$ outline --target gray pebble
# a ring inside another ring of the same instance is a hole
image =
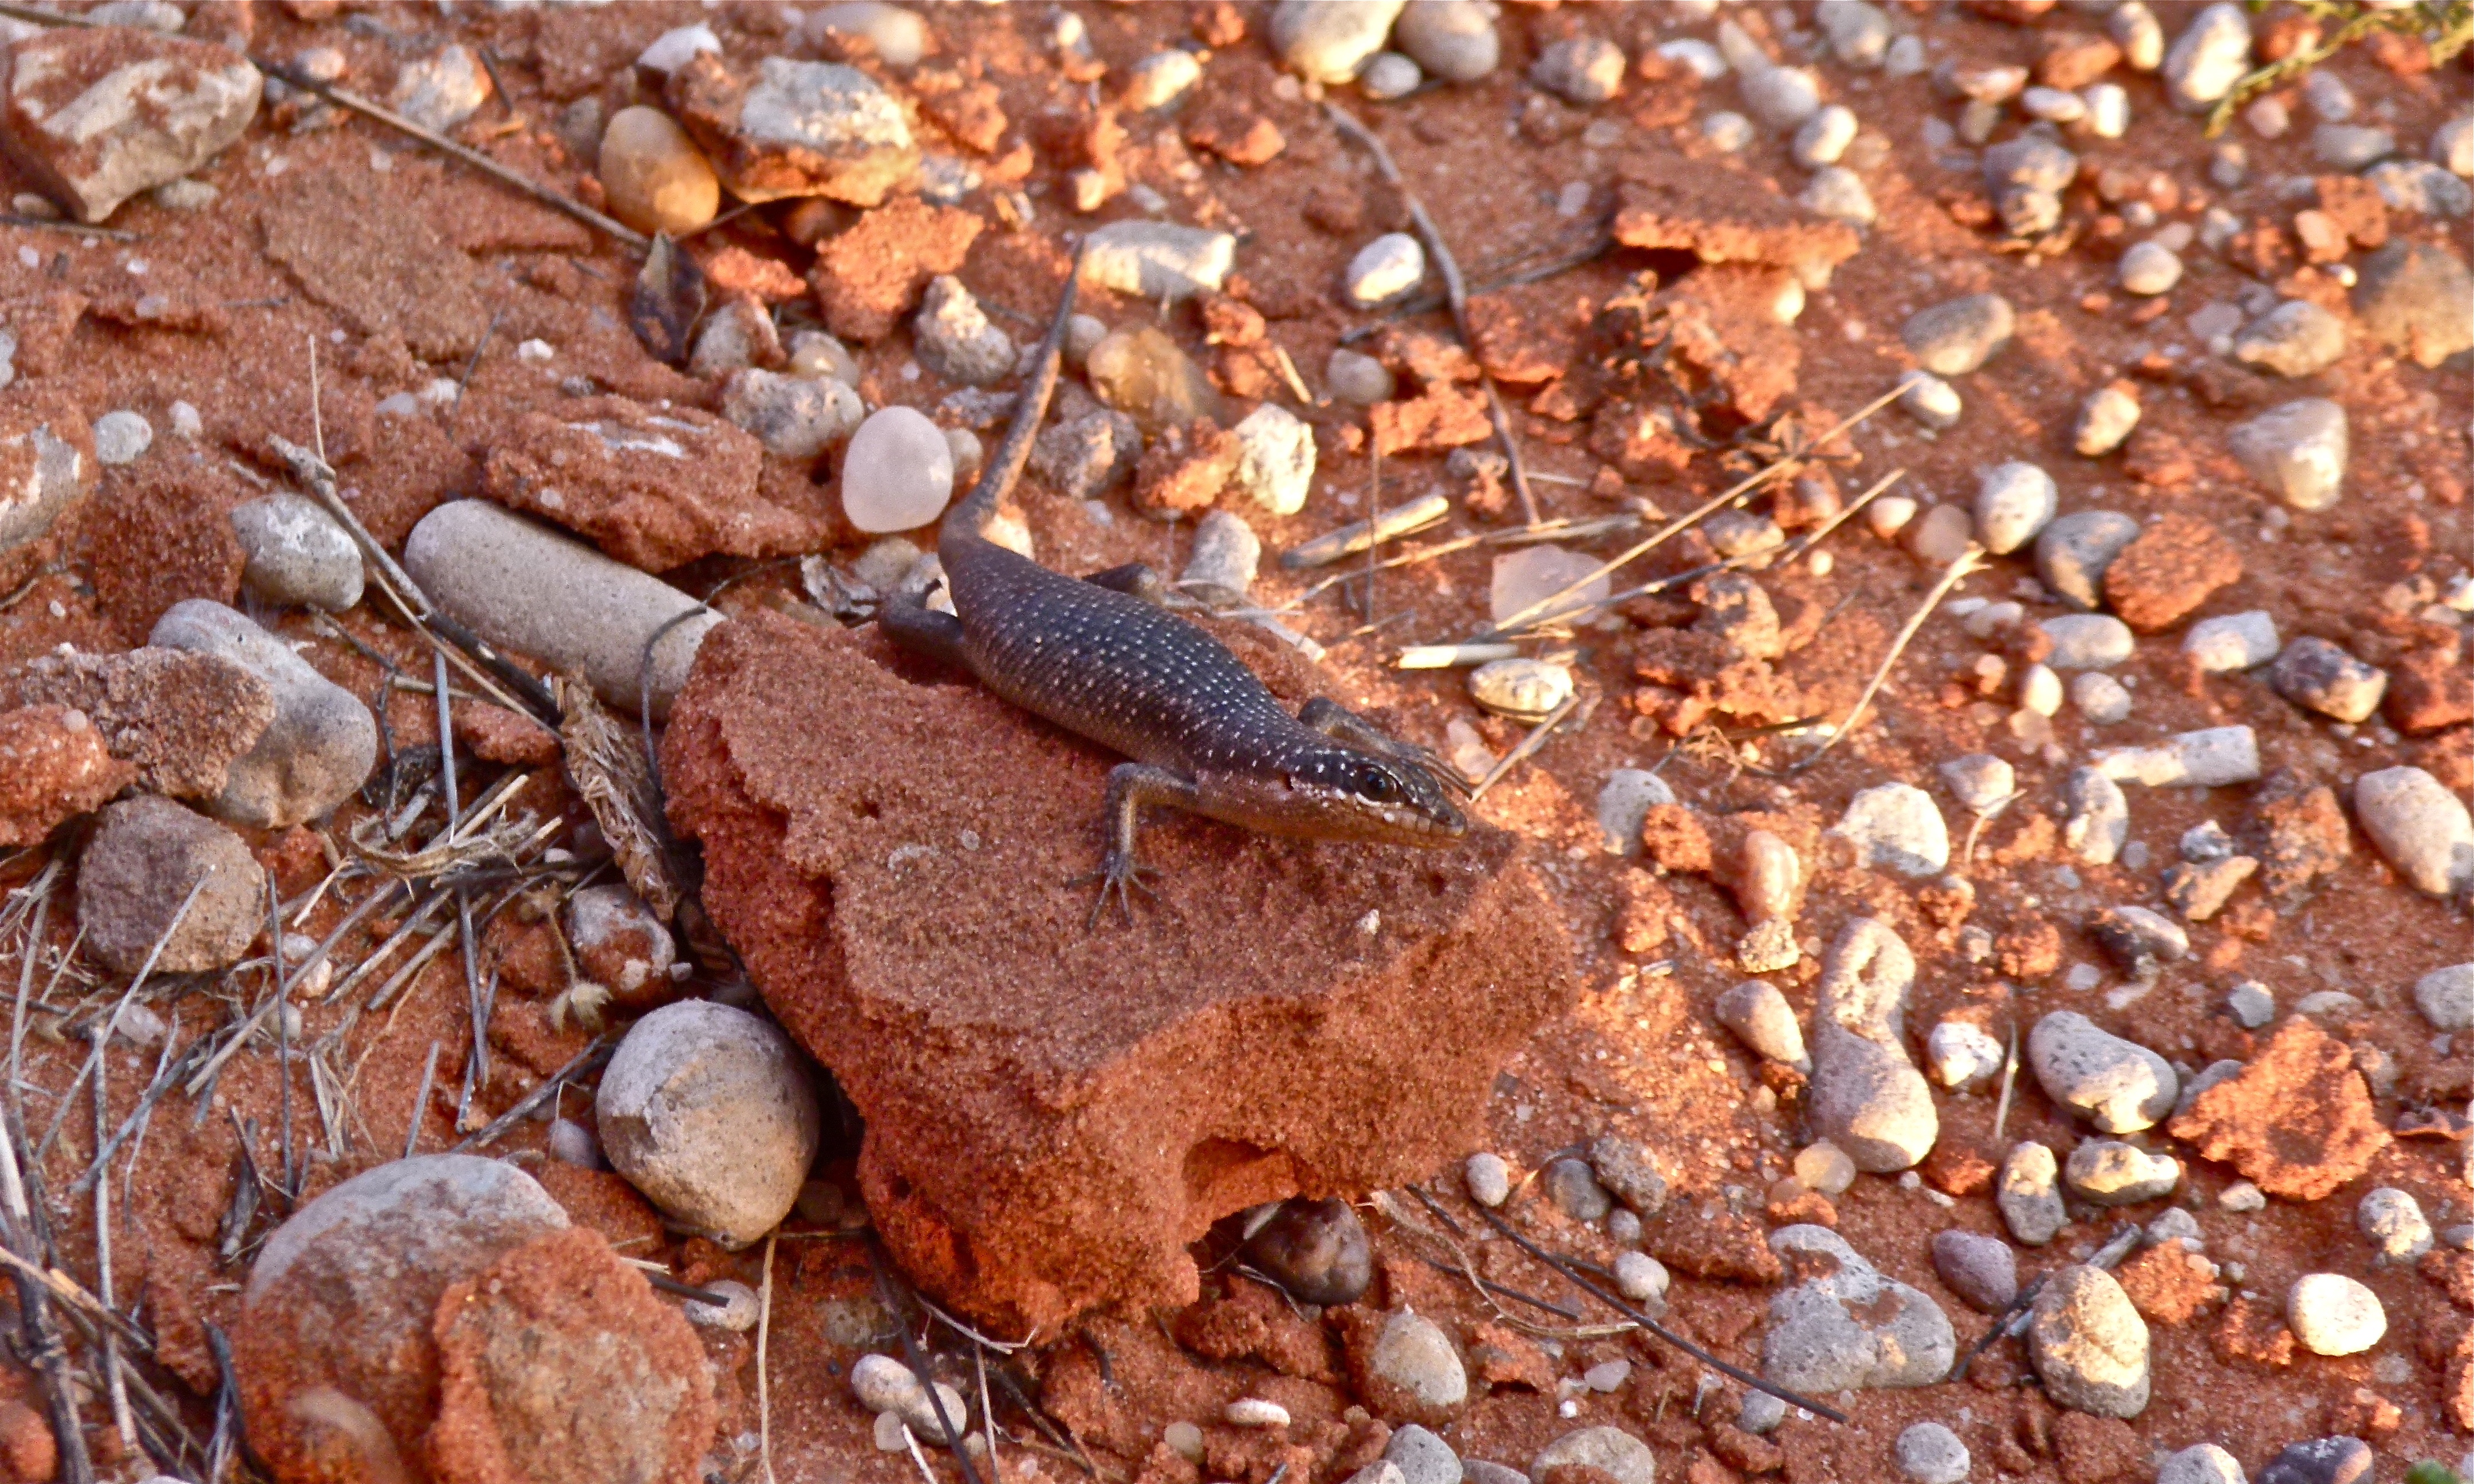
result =
[[[2231,1453],[2216,1444],[2198,1444],[2169,1455],[2159,1464],[2156,1484],[2246,1484],[2244,1471]]]
[[[812,459],[849,438],[864,419],[864,410],[859,395],[848,383],[830,377],[788,375],[752,368],[732,373],[724,388],[721,409],[726,420],[755,436],[772,453],[788,459]]]
[[[654,649],[652,698],[656,714],[666,714],[707,631],[723,620],[718,613],[699,613],[697,601],[655,577],[611,560],[590,547],[542,528],[486,500],[461,500],[442,504],[422,519],[406,541],[402,561],[408,572],[447,612],[495,645],[532,658],[558,673],[580,672],[601,699],[633,714],[640,705],[640,666],[645,646],[674,620]]]
[[[2461,112],[2437,128],[2431,139],[2429,152],[2431,159],[2460,178],[2474,178],[2474,112]]]
[[[1643,1230],[1640,1218],[1631,1210],[1620,1206],[1610,1211],[1605,1228],[1609,1241],[1619,1247],[1635,1246],[1640,1241]]]
[[[2189,938],[2182,926],[2160,913],[2140,905],[2126,904],[2102,909],[2087,925],[2087,930],[2127,974],[2141,981],[2152,980],[2164,964],[2178,962],[2189,955]],[[2126,850],[2124,863],[2136,869],[2145,862],[2144,853],[2135,861]]]
[[[1947,377],[1966,374],[1978,369],[2013,336],[2016,316],[2009,302],[1998,294],[1973,295],[1923,309],[1910,316],[1901,332],[1904,345],[1926,371]]]
[[[2376,710],[2389,683],[2387,673],[2359,659],[2338,646],[2316,636],[2305,635],[2289,642],[2271,666],[2270,680],[2278,693],[2296,705],[2349,724],[2363,722]]]
[[[1815,16],[1816,22],[1827,36],[1833,55],[1843,63],[1853,67],[1867,68],[1881,66],[1896,33],[1886,12],[1864,0],[1852,0],[1821,8]]]
[[[2110,511],[2083,511],[2056,517],[2037,536],[2033,559],[2042,583],[2071,606],[2089,612],[2102,606],[2103,575],[2113,561],[2142,531],[2136,518]]]
[[[2357,818],[2383,856],[2410,884],[2431,895],[2444,897],[2474,883],[2474,819],[2459,797],[2423,769],[2400,766],[2368,773],[2357,779],[2352,794]]]
[[[1395,28],[1394,41],[1429,74],[1450,82],[1474,82],[1492,73],[1499,62],[1500,44],[1490,8],[1476,0],[1409,0]]]
[[[692,1299],[682,1304],[682,1313],[692,1325],[733,1332],[744,1332],[755,1328],[762,1317],[760,1296],[744,1283],[726,1279],[707,1282],[703,1288],[724,1301],[720,1304]]]
[[[1791,131],[1812,116],[1821,108],[1818,80],[1808,69],[1770,65],[1751,70],[1737,66],[1739,95],[1753,116],[1771,130]]]
[[[2343,123],[2352,117],[2355,110],[2355,101],[2351,91],[2340,76],[2323,68],[2314,68],[2304,77],[2302,90],[2304,101],[2317,119],[2330,123]]]
[[[2073,432],[2074,450],[2084,457],[2096,458],[2107,455],[2125,442],[2141,419],[2143,408],[2133,392],[2119,384],[2110,384],[2089,395],[2082,402]]]
[[[2174,1107],[2180,1082],[2171,1064],[2151,1050],[2104,1031],[2083,1015],[2068,1011],[2049,1013],[2038,1021],[2028,1037],[2028,1061],[2047,1095],[2104,1133],[2128,1134],[2153,1126]],[[2147,916],[2179,934],[2179,927],[2150,912]]]
[[[1031,464],[1045,481],[1078,501],[1094,498],[1132,472],[1141,454],[1141,435],[1131,416],[1109,408],[1049,427],[1035,440]]]
[[[1379,361],[1355,351],[1338,347],[1332,353],[1326,366],[1325,383],[1332,395],[1340,400],[1361,406],[1370,407],[1391,398],[1395,384],[1391,371]]]
[[[1488,1208],[1499,1207],[1511,1194],[1511,1175],[1507,1163],[1501,1157],[1491,1152],[1479,1152],[1469,1156],[1464,1163],[1463,1177],[1465,1187],[1472,1200]]]
[[[362,555],[352,539],[321,506],[300,495],[280,491],[235,507],[229,517],[246,560],[242,582],[255,595],[274,605],[313,607],[331,612],[343,612],[358,604],[363,590]]]
[[[1397,1467],[1403,1484],[1461,1484],[1464,1472],[1462,1462],[1454,1449],[1433,1431],[1415,1424],[1406,1424],[1394,1430],[1382,1456]]]
[[[224,791],[206,807],[220,819],[255,828],[281,828],[323,816],[346,801],[366,780],[376,763],[378,738],[375,719],[361,700],[319,674],[289,646],[241,613],[211,600],[192,599],[173,606],[158,622],[148,641],[155,646],[214,655],[243,667],[273,689],[277,714],[249,753],[231,764]]]
[[[1585,1427],[1563,1435],[1536,1456],[1527,1472],[1531,1484],[1542,1484],[1549,1472],[1562,1466],[1576,1465],[1592,1468],[1610,1476],[1617,1484],[1655,1484],[1655,1457],[1646,1444],[1614,1426]]]
[[[1828,166],[1819,170],[1798,198],[1799,204],[1817,215],[1861,227],[1872,226],[1877,217],[1877,208],[1861,178],[1853,171],[1842,166]]]
[[[1948,1317],[1923,1291],[1886,1278],[1833,1231],[1814,1225],[1793,1225],[1771,1233],[1768,1244],[1801,1280],[1774,1297],[1769,1305],[1771,1327],[1762,1343],[1762,1374],[1775,1384],[1806,1393],[1932,1385],[1945,1377],[1955,1361],[1956,1342]]]
[[[2186,1251],[2198,1251],[2202,1245],[2201,1233],[2196,1217],[2187,1208],[2172,1205],[2161,1212],[2144,1228],[2143,1240],[2147,1246],[2159,1246],[2171,1242],[2182,1242]]]
[[[1595,813],[1609,852],[1636,856],[1641,850],[1641,831],[1650,808],[1677,802],[1671,788],[1656,774],[1640,769],[1617,769],[1611,773],[1596,799]]]
[[[1702,127],[1703,137],[1712,148],[1723,154],[1736,153],[1751,144],[1755,136],[1755,129],[1750,120],[1735,111],[1722,110],[1711,114],[1704,120]]]
[[[2250,610],[2240,613],[2208,617],[2194,624],[2185,636],[2182,649],[2203,674],[2223,674],[2252,669],[2276,658],[2282,643],[2271,615],[2265,610]]]
[[[678,1226],[737,1251],[763,1237],[792,1209],[818,1143],[818,1104],[798,1052],[782,1030],[753,1015],[711,1001],[684,1000],[651,1012],[627,1030],[605,1073],[594,1102],[597,1132],[614,1168]]]
[[[2296,510],[2316,511],[2335,504],[2339,496],[2349,455],[2347,417],[2341,405],[2323,398],[2307,398],[2271,408],[2234,427],[2227,436],[2227,447],[2251,477]]]
[[[1613,1268],[1618,1288],[1627,1300],[1637,1304],[1654,1303],[1664,1299],[1670,1283],[1669,1274],[1662,1264],[1647,1254],[1636,1251],[1627,1251],[1617,1255]]]
[[[2070,683],[2071,701],[2090,724],[2098,726],[2118,724],[2128,717],[2132,708],[2132,698],[2122,682],[2101,672],[2089,671],[2075,676]]]
[[[1962,1300],[1982,1313],[2001,1313],[2015,1301],[2019,1287],[2015,1254],[2010,1246],[1994,1236],[1954,1229],[1936,1233],[1931,1243],[1931,1257],[1937,1275]]]
[[[2119,858],[2128,829],[2127,800],[2119,785],[2095,767],[2074,769],[2065,784],[2065,800],[2069,811],[2064,827],[2064,843],[2084,864],[2107,865]]]
[[[143,416],[133,411],[120,410],[107,413],[93,421],[92,429],[97,460],[105,466],[127,466],[148,452],[154,437],[153,427]]]
[[[1594,1221],[1604,1217],[1612,1207],[1611,1195],[1599,1183],[1589,1165],[1580,1159],[1565,1158],[1551,1162],[1543,1173],[1541,1182],[1547,1198],[1564,1214],[1579,1221]]]
[[[1916,973],[1915,958],[1898,934],[1884,922],[1861,918],[1851,920],[1828,953],[1817,995],[1807,1118],[1814,1131],[1845,1152],[1858,1169],[1880,1173],[1910,1168],[1928,1154],[1938,1134],[1938,1113],[1923,1075],[1908,1057],[1904,1041],[1904,1011]]]
[[[2474,962],[2436,969],[2418,978],[2413,990],[2415,1004],[2427,1021],[2437,1030],[2451,1034],[2474,1028]]]
[[[1954,1433],[1939,1423],[1928,1422],[1912,1424],[1901,1433],[1894,1447],[1894,1456],[1901,1473],[1917,1484],[1959,1484],[1968,1477],[1972,1463],[1968,1448]]]
[[[901,69],[913,65],[925,55],[928,38],[926,23],[915,12],[878,0],[850,0],[846,3],[829,5],[808,16],[803,30],[812,37],[820,39],[832,32],[865,38],[885,63]]]
[[[2169,96],[2176,108],[2184,112],[2201,112],[2231,92],[2236,83],[2249,70],[2252,37],[2249,18],[2242,6],[2225,0],[2202,10],[2173,43],[2162,63]]]
[[[2274,996],[2268,987],[2256,981],[2243,981],[2229,992],[2225,1002],[2228,1013],[2238,1025],[2246,1030],[2256,1030],[2265,1026],[2274,1017],[2276,1006]]]
[[[1520,1470],[1487,1460],[1464,1459],[1463,1464],[1465,1484],[1529,1484],[1529,1476]]]
[[[2375,1292],[2359,1281],[2344,1275],[2324,1272],[2302,1275],[2289,1289],[2286,1306],[2288,1323],[2304,1348],[2318,1355],[2339,1356],[2360,1353],[2377,1344],[2387,1331],[2387,1315]]]
[[[2446,219],[2462,218],[2474,212],[2474,186],[2427,160],[2389,159],[2364,172],[2364,178],[2371,182],[2389,210]]]
[[[1996,1188],[1996,1206],[2015,1239],[2027,1246],[2042,1246],[2051,1241],[2068,1220],[2059,1188],[2059,1164],[2050,1149],[2042,1143],[2025,1140],[2011,1149],[2000,1169]]]
[[[1802,1032],[1792,1008],[1777,986],[1767,981],[1751,978],[1719,994],[1713,1004],[1715,1017],[1758,1054],[1808,1072],[1812,1069]]]
[[[2146,1324],[2110,1272],[2082,1264],[2065,1267],[2051,1277],[2034,1304],[2028,1335],[2030,1359],[2050,1399],[2062,1405],[2101,1417],[2135,1418],[2147,1403],[2150,1385],[2149,1335]]]
[[[1313,427],[1278,405],[1266,401],[1235,425],[1241,450],[1238,467],[1230,478],[1229,491],[1251,499],[1274,515],[1295,515],[1302,507],[1310,490],[1317,460]]]
[[[1719,49],[1708,42],[1694,37],[1678,37],[1659,43],[1655,50],[1657,55],[1669,61],[1680,63],[1690,71],[1698,81],[1709,82],[1724,76],[1730,71],[1730,65]]]
[[[1346,83],[1370,56],[1380,50],[1395,22],[1404,10],[1402,0],[1280,0],[1272,12],[1270,30],[1271,44],[1285,65],[1307,79],[1328,84]]]
[[[1197,525],[1191,553],[1180,582],[1181,589],[1217,607],[1235,607],[1245,602],[1257,572],[1263,543],[1243,519],[1226,510],[1213,509]]]
[[[2357,323],[2370,341],[2399,350],[2424,368],[2437,368],[2449,357],[2474,347],[2474,276],[2461,256],[2446,247],[2396,239],[2365,258],[2351,299]],[[2341,467],[2343,443],[2340,431],[2338,459]]]
[[[1857,134],[1858,121],[1853,111],[1840,105],[1831,105],[1818,111],[1796,132],[1791,148],[1792,158],[1807,170],[1816,171],[1838,163]]]
[[[2013,460],[1995,467],[1982,474],[1974,509],[1976,538],[1991,554],[2005,555],[2026,545],[2053,519],[2059,492],[2050,474],[2032,464]]]
[[[2135,649],[2135,635],[2125,623],[2108,613],[2062,614],[2043,620],[2039,626],[2053,642],[2053,648],[2044,662],[2055,670],[2108,669],[2130,658]]]
[[[1956,390],[1940,377],[1923,370],[1910,370],[1902,376],[1899,406],[1917,421],[1933,430],[1944,430],[1955,425],[1962,415],[1963,405]]]
[[[1927,1039],[1927,1059],[1935,1080],[1947,1088],[1959,1089],[1987,1083],[2001,1070],[2007,1057],[2003,1045],[1982,1027],[1971,1021],[1953,1018],[1937,1023]]]
[[[2344,323],[2319,305],[2305,299],[2291,299],[2246,327],[2234,341],[2234,359],[2287,377],[2310,376],[2335,363],[2346,349]]]
[[[1938,771],[1955,800],[1972,812],[1981,814],[1997,809],[2016,792],[2016,772],[2008,761],[1991,754],[1975,754],[1943,762]]]
[[[1930,796],[1909,784],[1889,781],[1859,792],[1851,799],[1842,819],[1831,831],[1853,841],[1864,865],[1886,868],[1912,878],[1938,874],[1947,868],[1949,853],[1947,827]]]
[[[1464,1363],[1450,1339],[1433,1320],[1405,1309],[1388,1317],[1369,1352],[1366,1365],[1370,1374],[1405,1393],[1419,1407],[1440,1412],[1457,1408],[1468,1398],[1468,1382]]]
[[[1781,1399],[1761,1391],[1747,1391],[1739,1409],[1736,1424],[1745,1431],[1757,1435],[1763,1435],[1775,1430],[1785,1419],[1787,1403]]]
[[[2413,1262],[2432,1249],[2435,1233],[2419,1204],[2410,1192],[2391,1186],[2382,1186],[2367,1192],[2358,1206],[2357,1224],[2364,1236],[2370,1241],[2380,1258],[2389,1262]]]
[[[2123,253],[2117,265],[2117,281],[2125,292],[2144,297],[2151,297],[2169,292],[2179,282],[2183,273],[2182,261],[2172,251],[2152,240],[2135,244]]]
[[[1378,102],[1395,100],[1415,91],[1423,82],[1423,75],[1417,63],[1408,57],[1393,52],[1381,52],[1371,58],[1358,75],[1357,85],[1366,97]]]
[[[2381,128],[2329,123],[2315,127],[2312,137],[2313,151],[2319,163],[2333,170],[2355,173],[2395,152],[2395,140],[2389,131]]]
[[[973,295],[954,276],[942,274],[931,281],[921,308],[911,323],[914,348],[923,365],[949,380],[976,387],[989,387],[1008,377],[1014,370],[1017,353],[1010,336],[990,322]]]
[[[599,1170],[608,1167],[597,1135],[588,1123],[569,1118],[558,1118],[551,1123],[546,1137],[546,1147],[551,1158],[577,1168]]]
[[[2161,746],[2114,749],[2098,754],[2094,764],[2107,778],[2153,787],[2188,786],[2216,787],[2257,780],[2262,775],[2256,734],[2247,725],[2206,729],[2176,734]]]
[[[2169,1196],[2181,1180],[2180,1162],[2169,1156],[2154,1154],[2128,1143],[2116,1140],[2089,1139],[2074,1148],[2064,1168],[2064,1180],[2074,1194],[2095,1206],[2110,1207],[2133,1205]]]
[[[1668,1183],[1657,1167],[1653,1153],[1639,1141],[1609,1133],[1592,1141],[1589,1157],[1598,1182],[1611,1195],[1643,1217],[1655,1216],[1664,1209],[1668,1196]]]
[[[214,971],[239,961],[267,926],[266,874],[243,841],[229,828],[159,796],[139,794],[106,807],[81,859],[77,878],[79,925],[87,950],[118,973],[135,975],[161,943],[156,972],[182,974]]]
[[[1152,303],[1222,289],[1234,263],[1235,237],[1227,232],[1135,218],[1113,222],[1091,231],[1082,244],[1079,257],[1081,281]],[[1369,0],[1362,5],[1337,0],[1282,0],[1280,12],[1299,3],[1326,4],[1331,11],[1367,14],[1396,8],[1396,0]],[[1346,81],[1347,71],[1326,82]]]
[[[2264,1465],[2255,1484],[2371,1484],[2376,1457],[2369,1446],[2351,1436],[2331,1436],[2289,1445]]]
[[[1584,36],[1568,38],[1548,44],[1533,64],[1529,74],[1534,83],[1573,104],[1587,107],[1609,101],[1620,90],[1627,63],[1621,49],[1604,38]]]

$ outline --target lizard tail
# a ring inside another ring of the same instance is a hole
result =
[[[987,462],[969,496],[949,514],[943,528],[984,539],[1001,502],[1011,490],[1026,464],[1048,409],[1058,378],[1064,336],[1077,304],[1081,260],[1078,251],[1052,323],[1038,347],[1035,362],[1022,389],[1007,435]]]

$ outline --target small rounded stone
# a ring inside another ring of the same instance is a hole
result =
[[[148,451],[154,437],[153,427],[142,415],[131,410],[116,410],[94,419],[91,429],[98,462],[107,466],[123,466],[133,463]]]
[[[1511,1191],[1511,1172],[1506,1162],[1499,1155],[1490,1152],[1482,1152],[1470,1155],[1464,1164],[1464,1184],[1471,1199],[1488,1208],[1500,1207],[1509,1196]]]
[[[1852,1159],[1834,1143],[1823,1138],[1798,1151],[1792,1161],[1793,1177],[1809,1189],[1833,1200],[1852,1185],[1857,1172]]]
[[[2318,1355],[2339,1356],[2360,1353],[2378,1344],[2388,1330],[2385,1312],[2377,1294],[2354,1278],[2333,1273],[2310,1273],[2296,1280],[2288,1292],[2287,1321],[2304,1348]]]
[[[1393,373],[1377,359],[1345,348],[1336,348],[1328,360],[1325,372],[1325,383],[1332,395],[1342,401],[1370,407],[1389,399],[1395,389]]]
[[[1415,60],[1398,53],[1384,52],[1370,59],[1358,76],[1358,86],[1366,96],[1376,101],[1388,101],[1405,96],[1419,87],[1424,79]]]
[[[1900,1434],[1894,1448],[1896,1462],[1901,1473],[1917,1484],[1959,1484],[1967,1478],[1971,1466],[1970,1452],[1955,1433],[1939,1423],[1927,1422],[1910,1425]]]
[[[1395,28],[1394,41],[1429,74],[1449,82],[1474,82],[1492,73],[1499,62],[1500,45],[1491,8],[1477,0],[1409,0]]]
[[[1424,251],[1416,238],[1406,233],[1394,232],[1379,236],[1355,254],[1346,272],[1346,286],[1350,302],[1362,307],[1374,305],[1417,287],[1425,274]]]
[[[1662,1299],[1668,1290],[1670,1278],[1664,1266],[1647,1254],[1636,1251],[1627,1251],[1617,1255],[1613,1268],[1618,1289],[1629,1302],[1640,1304]]]
[[[2184,265],[2171,250],[2157,242],[2146,241],[2134,245],[2122,255],[2117,267],[2117,281],[2125,292],[2145,297],[2162,295],[2171,290],[2181,278]]]
[[[631,1026],[610,1065],[594,1101],[597,1130],[614,1167],[675,1223],[735,1250],[760,1238],[791,1210],[815,1150],[820,1129],[817,1103],[799,1057],[784,1032],[752,1015],[710,1001],[688,1000],[656,1010]]]
[[[928,524],[944,511],[953,493],[955,475],[952,450],[940,429],[924,414],[905,406],[886,406],[870,415],[852,437],[841,468],[841,497],[845,512],[859,531],[873,534],[913,530]]]
[[[760,1317],[759,1295],[745,1284],[732,1280],[719,1280],[704,1284],[704,1290],[723,1300],[719,1304],[691,1299],[683,1305],[683,1313],[693,1325],[742,1333],[754,1328]]]
[[[599,147],[597,172],[611,214],[642,232],[678,234],[706,225],[717,214],[720,196],[719,180],[713,167],[681,125],[658,108],[637,105],[619,110],[606,126]]]

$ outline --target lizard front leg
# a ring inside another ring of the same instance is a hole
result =
[[[1097,878],[1101,888],[1086,923],[1086,931],[1093,925],[1112,894],[1119,899],[1128,924],[1133,919],[1130,897],[1135,889],[1151,894],[1142,877],[1151,872],[1134,859],[1140,807],[1146,803],[1162,803],[1192,810],[1200,804],[1200,789],[1192,778],[1160,767],[1128,761],[1110,771],[1104,805],[1104,823],[1110,836]],[[1078,883],[1095,879],[1084,875]]]

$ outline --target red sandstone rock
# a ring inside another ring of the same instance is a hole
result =
[[[882,339],[917,304],[929,282],[937,275],[957,272],[984,224],[970,211],[928,205],[914,197],[903,197],[864,215],[858,225],[821,244],[810,279],[824,313],[828,330],[840,337],[870,343]]]
[[[1445,384],[1434,386],[1416,398],[1378,403],[1368,413],[1377,450],[1387,456],[1413,451],[1438,451],[1485,441],[1493,435],[1484,397],[1477,393]]]
[[[676,1307],[658,1299],[642,1275],[619,1260],[597,1232],[574,1227],[546,1234],[506,1253],[487,1269],[447,1289],[437,1306],[433,1334],[439,1356],[439,1409],[425,1440],[431,1475],[457,1484],[695,1484],[714,1425],[712,1384],[702,1346]]]
[[[2318,1200],[2365,1172],[2390,1139],[2347,1047],[2302,1016],[2284,1020],[2260,1055],[2240,1073],[2202,1091],[2188,1112],[2173,1119],[2169,1132],[2194,1145],[2201,1157],[2229,1163],[2269,1194],[2295,1200]]]
[[[2167,628],[2191,613],[2216,589],[2240,580],[2244,567],[2238,548],[2213,524],[2189,515],[2170,514],[2148,526],[2118,555],[2104,574],[2105,600],[2134,630],[2152,631]]]
[[[1244,446],[1236,432],[1222,429],[1206,418],[1182,428],[1172,427],[1158,437],[1143,454],[1137,466],[1134,503],[1139,510],[1172,518],[1196,516],[1213,504],[1237,467]]]
[[[564,404],[556,415],[532,412],[514,421],[488,459],[486,493],[499,504],[548,520],[588,538],[613,558],[648,571],[663,571],[716,553],[747,558],[766,558],[813,549],[828,533],[822,510],[795,512],[764,500],[757,486],[764,453],[754,437],[709,414],[678,406],[657,410],[618,397],[598,397]]]
[[[1791,269],[1830,269],[1855,255],[1861,240],[1846,223],[1814,221],[1780,197],[1747,190],[1737,180],[1672,152],[1642,152],[1627,157],[1613,230],[1616,242],[1634,248],[1690,251],[1704,263],[1758,263]]]
[[[110,756],[102,737],[84,713],[55,706],[36,706],[0,714],[0,846],[18,847],[37,843],[64,821],[101,806],[134,778],[134,768]]]
[[[1349,1194],[1417,1176],[1467,1152],[1496,1067],[1573,990],[1567,944],[1514,839],[1488,830],[1439,852],[1287,842],[1163,812],[1144,831],[1143,855],[1162,874],[1137,922],[1085,930],[1096,813],[1112,755],[1070,738],[968,684],[907,682],[879,640],[762,613],[714,631],[675,711],[664,751],[673,825],[704,845],[706,905],[786,1026],[826,1063],[868,1121],[859,1176],[879,1229],[908,1271],[939,1298],[1004,1324],[1051,1326],[1093,1304],[1189,1304],[1200,1287],[1186,1246],[1222,1215],[1278,1196]],[[1292,706],[1311,692],[1302,663],[1234,625],[1219,631]]]
[[[249,753],[275,716],[274,693],[265,682],[235,664],[214,656],[151,647],[112,655],[59,654],[41,656],[0,677],[0,706],[61,706],[85,714],[113,757],[134,766],[134,781],[147,791],[181,798],[214,798],[225,790],[230,763]]]
[[[0,144],[54,198],[88,224],[102,222],[125,199],[196,170],[241,134],[256,112],[262,83],[256,68],[226,47],[138,27],[107,26],[38,33],[12,46],[8,65],[0,68]]]

